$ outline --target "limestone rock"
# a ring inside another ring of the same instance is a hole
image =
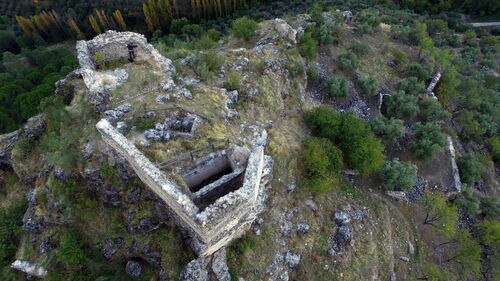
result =
[[[183,269],[180,276],[180,280],[183,281],[210,281],[209,274],[209,273],[206,267],[207,267],[207,261],[201,258],[195,260],[193,260],[186,265]]]
[[[45,115],[46,114],[39,114],[28,119],[24,125],[23,126],[23,135],[28,138],[36,138],[40,136],[44,131],[46,126]]]
[[[46,269],[40,265],[36,263],[30,261],[22,260],[16,260],[11,264],[11,268],[21,271],[31,276],[35,276],[40,278],[44,278],[47,274],[48,273]]]
[[[282,19],[278,18],[275,18],[273,22],[274,25],[276,30],[284,37],[288,39],[295,44],[297,43],[297,31],[290,26],[287,22]]]
[[[299,222],[297,225],[297,232],[301,234],[307,234],[309,232],[310,226],[308,223],[304,222]]]
[[[212,263],[212,270],[216,276],[218,281],[231,281],[231,277],[227,264],[227,260],[225,247],[213,254]]]
[[[126,273],[131,276],[136,278],[140,276],[142,273],[142,266],[139,262],[131,260],[127,262],[125,269]]]
[[[288,267],[292,269],[297,267],[299,265],[301,257],[299,253],[289,251],[284,255],[285,261],[287,263]]]

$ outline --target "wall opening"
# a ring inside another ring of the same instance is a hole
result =
[[[194,199],[195,205],[202,211],[208,206],[214,203],[217,199],[222,197],[226,195],[231,192],[233,192],[242,187],[244,180],[244,171],[240,171],[242,172],[236,173],[232,176],[226,181],[224,181],[218,185],[212,187],[209,191],[205,193],[201,196]]]
[[[205,186],[209,185],[214,182],[226,175],[233,173],[233,169],[229,160],[226,155],[222,155],[213,159],[203,165],[198,166],[184,174],[183,179],[191,192],[194,193],[198,191]]]

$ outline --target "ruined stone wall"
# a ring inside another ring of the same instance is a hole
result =
[[[77,56],[80,66],[79,72],[82,76],[85,83],[89,91],[90,100],[95,103],[102,103],[105,99],[105,95],[114,89],[113,85],[107,87],[103,80],[110,77],[103,77],[97,69],[92,56],[97,52],[103,53],[106,60],[115,60],[120,58],[127,59],[128,53],[127,44],[133,44],[137,46],[135,50],[136,60],[149,62],[152,66],[156,68],[163,78],[160,84],[164,89],[169,89],[175,86],[172,78],[175,72],[175,68],[172,64],[171,60],[162,56],[152,45],[148,43],[146,37],[141,34],[130,32],[124,32],[108,31],[88,41],[80,41],[76,42]]]
[[[242,187],[220,198],[200,212],[188,195],[182,192],[178,185],[169,179],[143,154],[127,139],[104,118],[96,126],[102,136],[103,140],[125,158],[142,181],[168,205],[178,220],[178,224],[190,233],[194,250],[201,256],[208,256],[241,235],[246,231],[263,207],[265,195],[264,187],[261,181],[265,163],[264,148],[267,141],[267,133],[264,131],[261,137],[255,141],[248,160]]]

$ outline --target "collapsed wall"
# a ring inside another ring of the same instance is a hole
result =
[[[202,210],[199,209],[190,197],[186,190],[170,179],[160,170],[124,136],[105,119],[103,119],[95,125],[101,134],[104,141],[126,159],[141,180],[167,204],[175,220],[183,229],[187,230],[191,237],[191,243],[195,251],[201,256],[208,256],[242,235],[251,225],[263,208],[265,197],[265,182],[262,182],[264,167],[271,166],[271,160],[264,155],[264,150],[267,140],[267,134],[264,130],[261,136],[255,140],[249,153],[244,174],[242,187],[223,196]],[[266,168],[266,173],[270,173],[270,168]]]
[[[79,72],[82,76],[85,83],[89,91],[89,99],[94,103],[100,103],[106,100],[106,95],[115,88],[117,84],[121,82],[119,78],[123,77],[123,73],[107,73],[98,70],[97,64],[94,60],[94,55],[99,52],[107,62],[121,59],[126,60],[128,56],[127,44],[135,45],[135,52],[136,56],[135,61],[151,62],[152,65],[162,77],[161,86],[167,89],[171,88],[175,85],[172,78],[175,72],[175,69],[170,59],[164,57],[149,43],[144,35],[132,32],[117,32],[111,30],[97,36],[93,39],[88,41],[81,40],[76,43],[77,56],[80,66]]]

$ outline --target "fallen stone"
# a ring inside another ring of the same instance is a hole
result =
[[[213,254],[212,263],[212,270],[216,276],[218,281],[231,281],[231,277],[227,264],[227,260],[225,247]]]
[[[208,270],[206,269],[207,263],[204,259],[198,258],[200,259],[193,260],[186,265],[183,269],[180,276],[180,280],[183,281],[210,281]]]
[[[299,253],[288,251],[284,256],[285,261],[287,264],[289,268],[293,269],[297,267],[299,265],[301,257]]]
[[[126,273],[131,276],[136,278],[140,276],[142,273],[142,266],[139,262],[131,260],[127,262],[125,269]]]
[[[307,234],[310,228],[310,225],[305,222],[299,222],[297,225],[297,232],[301,234]]]

